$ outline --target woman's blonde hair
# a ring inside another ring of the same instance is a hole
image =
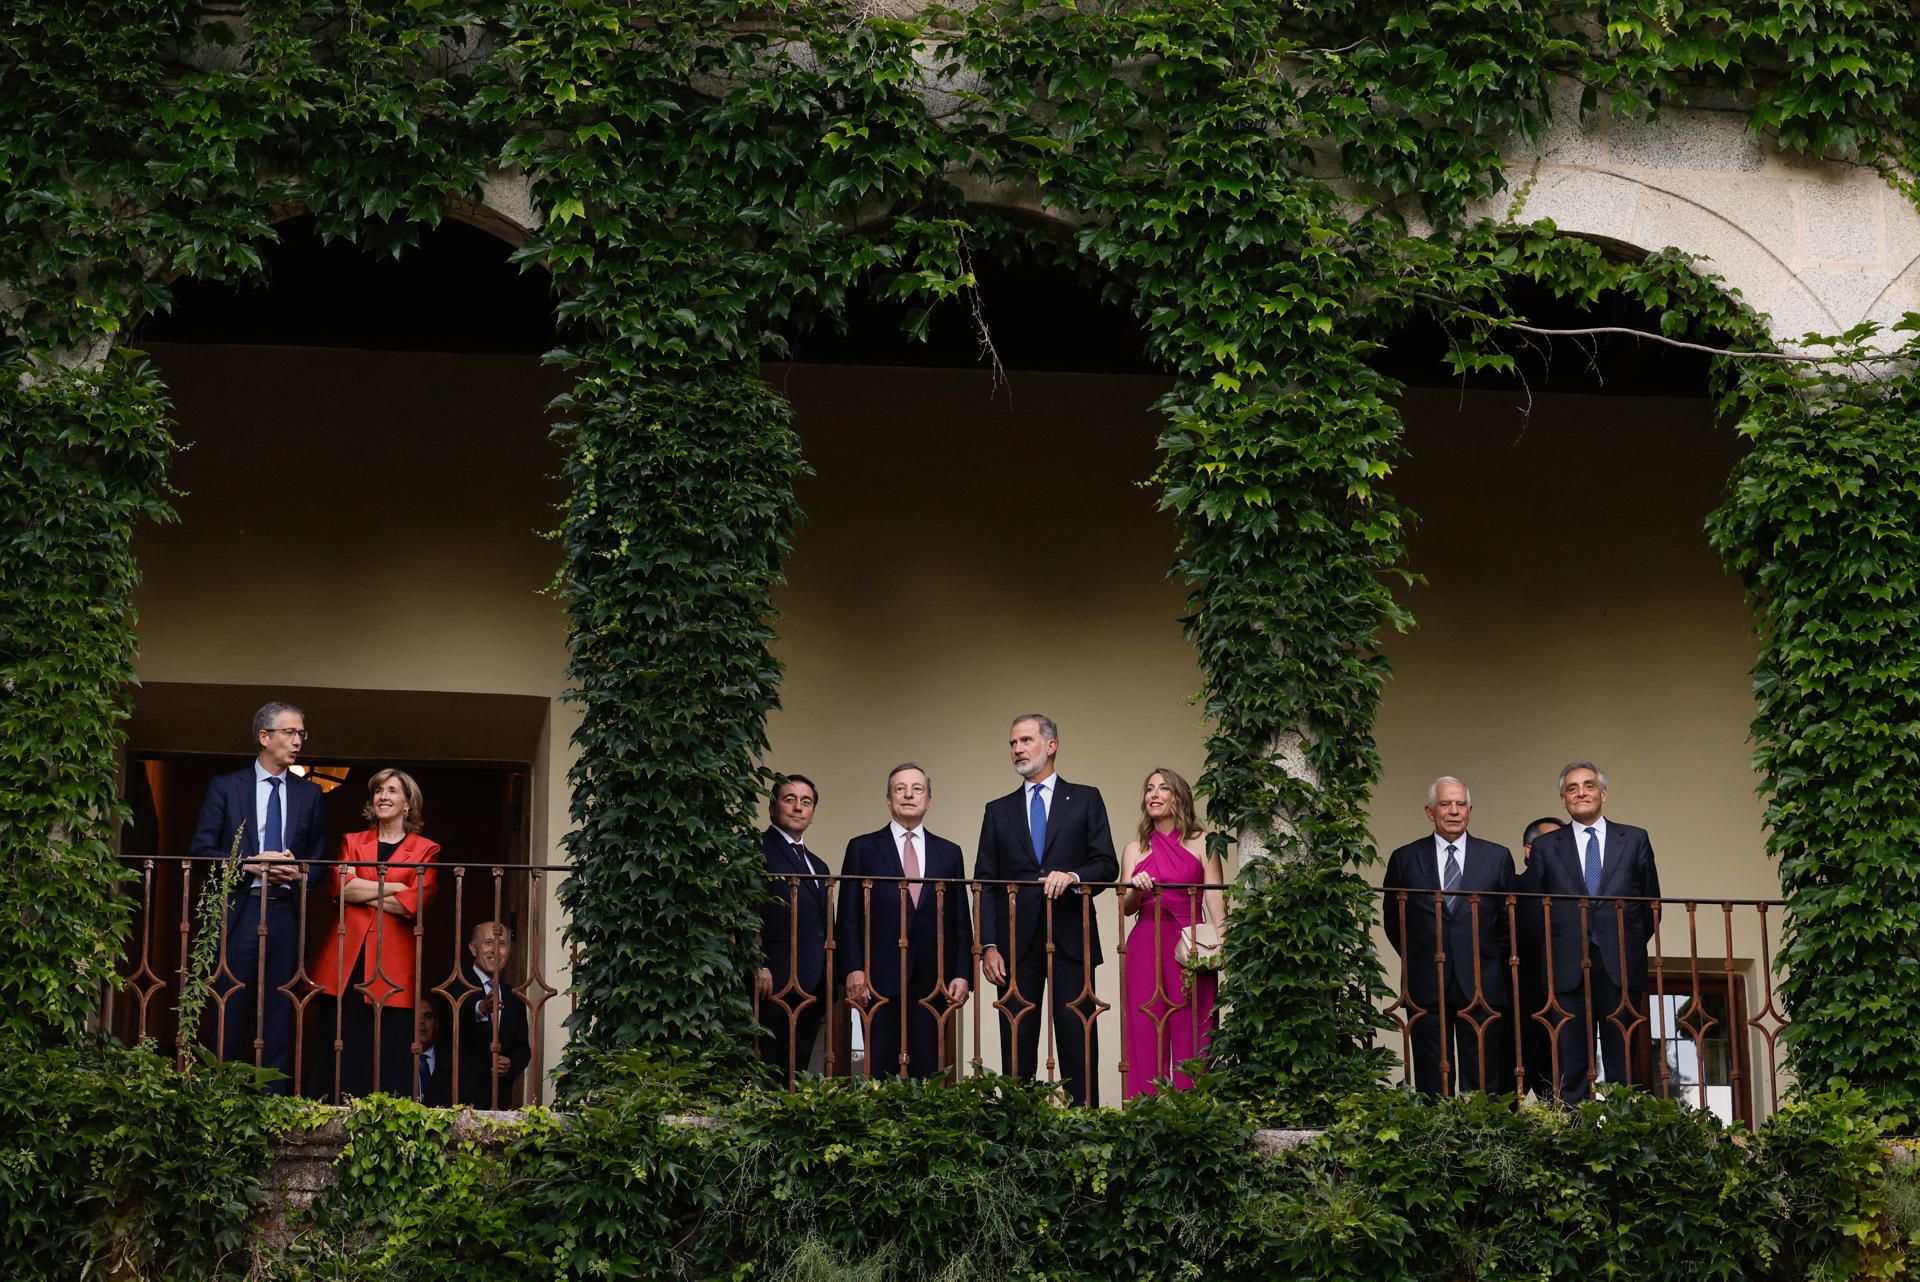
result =
[[[368,782],[368,799],[362,809],[362,818],[369,821],[375,821],[372,797],[381,785],[392,778],[399,781],[408,804],[408,811],[403,820],[403,827],[408,834],[420,833],[424,825],[424,808],[422,792],[415,780],[404,771],[394,768],[385,768],[372,775]]]
[[[1174,770],[1163,767],[1154,767],[1142,782],[1141,820],[1138,831],[1138,839],[1143,851],[1150,844],[1153,832],[1153,824],[1145,809],[1144,793],[1154,775],[1160,775],[1173,793],[1173,816],[1177,833],[1183,841],[1200,836],[1205,831],[1197,820],[1192,789],[1186,780]]]

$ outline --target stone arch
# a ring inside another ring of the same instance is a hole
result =
[[[1769,331],[1783,349],[1793,350],[1803,334],[1841,332],[1864,320],[1888,321],[1920,305],[1920,287],[1912,272],[1920,257],[1920,211],[1871,167],[1782,157],[1738,110],[1670,109],[1651,119],[1614,119],[1602,112],[1581,116],[1577,83],[1556,89],[1546,132],[1536,147],[1510,151],[1509,190],[1476,211],[1487,217],[1523,222],[1549,217],[1564,231],[1648,251],[1671,247],[1699,256],[1704,266],[1767,318]]]

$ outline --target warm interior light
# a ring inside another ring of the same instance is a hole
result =
[[[350,768],[344,765],[293,765],[290,769],[318,784],[324,793],[332,791],[346,782],[349,776]]]

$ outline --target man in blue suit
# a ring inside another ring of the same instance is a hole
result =
[[[828,866],[805,846],[804,835],[814,820],[818,799],[816,785],[802,774],[778,777],[769,802],[769,824],[760,841],[768,879],[768,895],[763,904],[760,937],[763,961],[757,977],[758,1021],[768,1032],[759,1039],[759,1058],[786,1076],[807,1070],[826,1001],[825,958]]]
[[[221,1059],[253,1062],[288,1075],[269,1088],[283,1095],[291,1090],[293,1004],[284,988],[298,971],[303,886],[318,881],[326,848],[321,788],[289,770],[308,740],[302,711],[289,703],[268,702],[255,713],[252,725],[258,756],[248,768],[215,777],[210,784],[189,849],[196,856],[226,859],[238,835],[242,874],[226,921],[226,973],[216,977],[216,991],[222,1002]]]
[[[968,992],[973,943],[972,924],[962,852],[956,844],[924,830],[931,796],[930,776],[915,763],[904,763],[890,772],[886,789],[891,823],[848,843],[843,864],[837,923],[838,969],[842,972],[848,1001],[865,1012],[867,1062],[874,1078],[899,1072],[921,1079],[948,1071],[945,1033]],[[861,882],[868,877],[905,880]],[[905,1055],[901,1046],[902,1024],[906,1033]]]
[[[1471,793],[1460,779],[1445,775],[1429,785],[1425,812],[1433,830],[1427,835],[1392,852],[1384,879],[1384,931],[1403,963],[1403,1000],[1418,1009],[1408,1010],[1415,1086],[1424,1095],[1482,1090],[1511,1091],[1514,1046],[1508,1017],[1510,949],[1506,898],[1514,875],[1510,852],[1504,847],[1470,835]]]
[[[1553,897],[1544,959],[1551,963],[1551,985],[1562,1008],[1572,1013],[1558,1033],[1559,1100],[1577,1103],[1590,1095],[1591,1065],[1597,1030],[1604,1081],[1630,1081],[1629,1045],[1625,1033],[1646,1015],[1647,948],[1654,929],[1653,909],[1646,901],[1661,895],[1654,855],[1646,830],[1605,819],[1606,778],[1590,760],[1572,762],[1560,772],[1558,789],[1572,824],[1541,835],[1533,845],[1533,860],[1540,870],[1540,889]],[[1642,1023],[1635,1039],[1646,1036]]]
[[[1001,988],[1003,1002],[1000,1019],[1003,1071],[1030,1078],[1036,1075],[1043,996],[1049,986],[1048,936],[1042,932],[1051,905],[1051,1005],[1061,1079],[1073,1104],[1098,1105],[1096,1009],[1092,986],[1094,970],[1103,960],[1098,924],[1090,897],[1119,873],[1107,813],[1098,789],[1061,780],[1053,765],[1059,746],[1057,725],[1043,714],[1023,714],[1010,726],[1009,753],[1023,786],[986,805],[974,872],[978,880],[1032,883],[1017,887],[1010,913],[1007,886],[983,886],[983,975]]]

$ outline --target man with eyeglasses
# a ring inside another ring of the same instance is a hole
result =
[[[247,768],[215,777],[210,783],[190,846],[192,855],[225,860],[238,843],[240,878],[227,914],[225,970],[215,975],[221,1059],[254,1062],[286,1074],[267,1088],[282,1095],[291,1091],[293,1003],[285,990],[298,969],[303,886],[316,883],[326,850],[321,788],[290,770],[309,737],[300,708],[278,701],[265,704],[252,717],[257,756]]]
[[[1540,889],[1553,897],[1545,953],[1559,1005],[1572,1015],[1558,1030],[1559,1101],[1572,1104],[1588,1098],[1596,1031],[1600,1047],[1601,1081],[1630,1081],[1628,1030],[1645,1018],[1648,969],[1647,950],[1654,928],[1652,901],[1662,894],[1647,830],[1604,818],[1608,779],[1591,760],[1578,760],[1562,768],[1557,787],[1571,824],[1538,835],[1532,846],[1532,861],[1540,870]],[[1643,1021],[1635,1037],[1645,1037]]]

